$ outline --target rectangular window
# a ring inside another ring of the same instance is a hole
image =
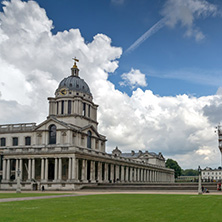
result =
[[[86,113],[86,103],[83,103],[83,114],[85,117]]]
[[[61,103],[61,114],[64,114],[64,100],[62,100]]]
[[[31,137],[29,136],[27,137],[25,137],[25,145],[31,145]]]
[[[59,102],[56,102],[57,106],[57,116],[59,113]]]
[[[13,137],[13,146],[18,146],[18,137]]]
[[[90,105],[88,105],[88,117],[90,117]]]
[[[72,102],[70,99],[68,102],[68,114],[71,114]]]
[[[6,146],[6,138],[1,138],[0,142],[0,146]]]

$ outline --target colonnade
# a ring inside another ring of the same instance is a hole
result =
[[[75,171],[77,168],[75,165],[75,157],[48,157],[42,158],[36,157],[38,158],[28,158],[6,159],[8,158],[3,159],[2,180],[5,181],[10,181],[11,179],[12,174],[13,174],[15,179],[17,179],[17,175],[18,169],[20,172],[20,177],[22,181],[27,181],[36,180],[36,172],[39,172],[40,178],[39,178],[41,182],[47,182],[50,180],[56,182],[62,181],[64,177],[64,172],[62,172],[62,168],[64,164],[62,164],[62,160],[67,160],[67,164],[65,167],[65,169],[66,167],[68,172],[65,178],[65,180],[75,180],[76,175]],[[41,164],[40,165],[37,170],[36,167],[36,161],[39,160]],[[12,164],[11,164],[14,159],[15,161],[15,168],[13,171],[12,167]],[[27,176],[24,180],[24,174],[28,175]]]
[[[15,176],[15,179],[17,179],[17,171],[20,170],[20,178],[25,181],[38,180],[42,182],[46,182],[50,181],[55,182],[65,181],[76,182],[90,183],[101,182],[172,182],[174,177],[172,173],[160,168],[154,168],[133,164],[129,165],[125,163],[118,162],[120,163],[100,161],[79,158],[73,157],[49,157],[37,158],[33,157],[29,158],[19,158],[15,159],[15,168],[14,172]],[[7,158],[3,160],[3,175],[2,177],[3,181],[9,181],[12,173],[11,164],[12,159],[7,159]],[[36,160],[40,161],[37,170],[36,167]],[[36,178],[36,171],[39,175],[39,178]],[[24,172],[27,175],[24,178]]]
[[[81,169],[77,170],[77,174],[78,173],[77,177],[79,181],[86,182],[142,182],[173,182],[174,178],[174,174],[166,172],[166,171],[159,169],[138,166],[132,165],[120,164],[103,162],[91,160],[83,159],[77,159],[78,164],[76,165]]]

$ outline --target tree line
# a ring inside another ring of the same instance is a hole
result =
[[[187,169],[183,170],[175,160],[171,159],[167,159],[166,163],[166,167],[172,169],[174,169],[175,174],[175,178],[178,178],[180,176],[198,176],[198,170],[196,169]]]

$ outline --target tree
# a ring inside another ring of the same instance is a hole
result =
[[[177,162],[178,161],[176,161],[172,159],[167,159],[166,163],[166,167],[172,169],[174,169],[175,177],[176,178],[181,175],[181,174],[182,169],[181,168]]]
[[[182,168],[182,172],[181,175],[184,176],[198,176],[199,174],[198,170],[191,169],[187,169],[183,170]]]

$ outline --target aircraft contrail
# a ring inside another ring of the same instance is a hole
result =
[[[166,18],[163,18],[160,20],[155,24],[147,31],[139,38],[124,52],[127,53],[132,52],[136,48],[148,38],[158,31],[160,29],[165,25]]]

